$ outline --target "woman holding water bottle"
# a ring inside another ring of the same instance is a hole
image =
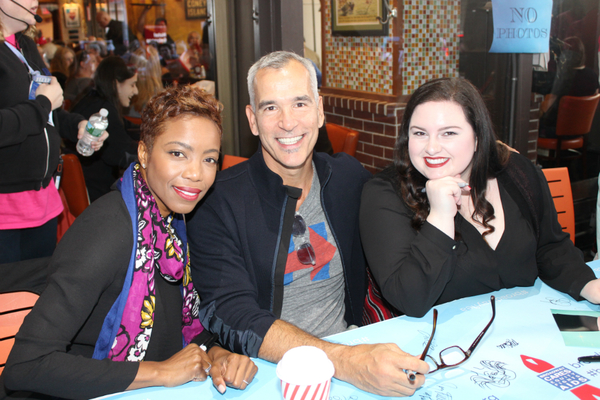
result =
[[[137,150],[137,144],[128,133],[129,122],[123,119],[123,110],[129,106],[133,96],[137,95],[137,71],[129,66],[120,57],[112,56],[105,59],[100,63],[96,71],[94,79],[95,87],[72,108],[73,112],[78,113],[89,119],[103,108],[108,111],[108,131],[110,135],[102,149],[89,156],[79,154],[90,199],[92,202],[103,195],[109,192],[112,185],[120,175],[120,171],[128,166],[135,158]]]
[[[63,101],[63,92],[56,79],[51,77],[30,35],[34,33],[35,17],[38,2],[34,0],[0,0],[0,86],[2,90],[0,103],[0,263],[14,262],[51,255],[56,243],[57,217],[64,209],[53,178],[60,160],[60,134],[74,140],[83,135],[86,122],[82,116],[68,113],[61,109]],[[94,147],[99,149],[108,134],[104,134]]]

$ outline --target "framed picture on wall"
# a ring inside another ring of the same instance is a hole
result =
[[[185,14],[187,20],[194,19],[201,19],[207,17],[207,0],[185,0]]]
[[[339,36],[387,36],[389,23],[381,24],[381,20],[386,21],[387,15],[387,10],[383,3],[385,0],[332,0],[331,12],[332,20],[332,34]]]
[[[71,3],[69,4],[64,4],[63,8],[64,12],[64,21],[66,29],[75,29],[80,27],[80,20],[79,5],[76,3]]]

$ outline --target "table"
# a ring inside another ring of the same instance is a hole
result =
[[[505,289],[493,293],[496,297],[496,318],[486,335],[467,362],[454,369],[445,369],[428,376],[426,384],[412,397],[421,400],[459,400],[588,399],[592,400],[600,398],[600,364],[578,362],[576,357],[600,353],[600,348],[566,346],[563,335],[571,341],[590,339],[598,341],[600,332],[560,333],[550,310],[563,310],[596,316],[600,315],[600,307],[586,301],[578,302],[544,284],[538,279],[534,286]],[[244,391],[228,388],[224,396],[218,393],[210,380],[203,382],[192,382],[176,388],[148,388],[106,396],[111,399],[154,400],[181,398],[208,399],[281,399],[280,384],[275,374],[275,364],[256,359],[259,370],[250,386]],[[459,345],[466,350],[491,318],[490,294],[456,300],[436,307],[439,313],[437,328],[429,354],[437,356],[440,350],[452,345]],[[431,333],[433,316],[431,309],[424,318],[400,317],[328,337],[329,341],[350,345],[365,343],[395,342],[405,351],[417,355],[421,353]],[[350,400],[383,399],[379,396],[364,392],[347,383],[333,379],[330,395],[331,400]],[[600,276],[600,260],[589,264]]]

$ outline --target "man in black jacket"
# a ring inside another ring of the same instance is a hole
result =
[[[98,11],[96,15],[96,20],[101,27],[105,29],[108,28],[105,34],[106,40],[111,40],[115,48],[114,51],[114,55],[120,56],[126,53],[130,49],[139,47],[139,41],[129,28],[127,26],[127,35],[128,33],[127,43],[125,43],[124,32],[124,27],[125,23],[111,19],[110,15],[104,11]]]
[[[365,262],[358,231],[358,212],[362,186],[371,176],[357,160],[343,153],[331,156],[313,151],[324,117],[322,99],[318,94],[315,70],[310,61],[290,52],[276,52],[263,57],[250,69],[248,79],[251,105],[247,105],[246,112],[253,134],[259,137],[261,145],[257,153],[249,160],[219,174],[212,193],[192,217],[188,224],[193,276],[202,299],[200,318],[204,326],[220,335],[221,343],[235,351],[277,363],[288,349],[303,345],[315,346],[324,350],[335,366],[335,376],[367,391],[382,395],[410,395],[425,382],[422,374],[410,383],[404,369],[426,373],[427,364],[403,352],[394,344],[345,346],[324,341],[318,338],[343,331],[351,325],[360,325],[365,294]]]

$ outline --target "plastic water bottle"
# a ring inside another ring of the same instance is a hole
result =
[[[108,119],[107,121],[108,112],[106,109],[102,108],[99,112],[92,115],[89,119],[85,129],[86,131],[81,139],[77,142],[76,148],[79,153],[84,156],[89,156],[93,154],[95,150],[91,147],[91,143],[97,139],[108,127]]]

